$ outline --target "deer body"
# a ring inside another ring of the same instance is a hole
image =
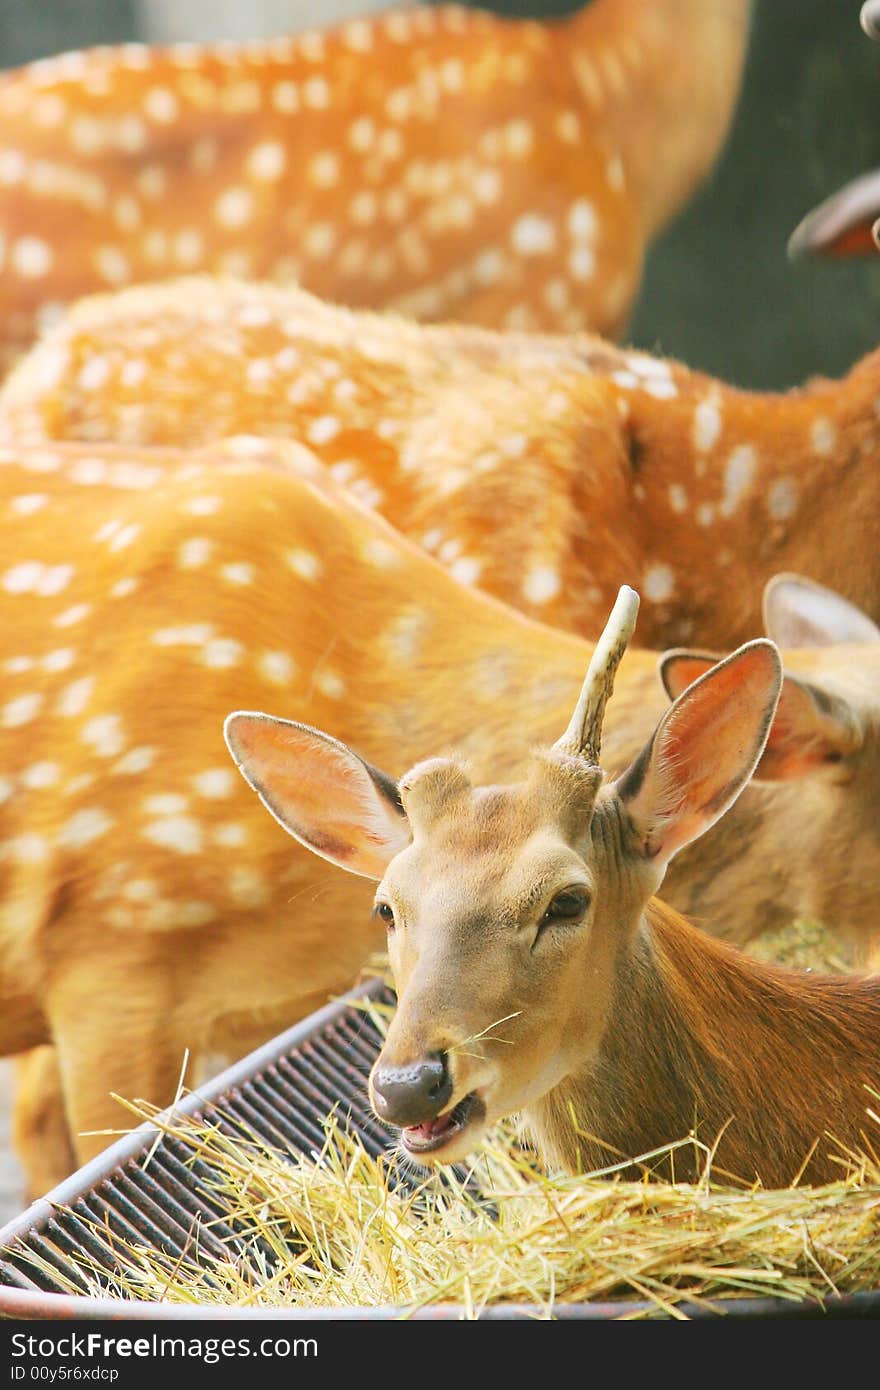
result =
[[[546,1159],[577,1171],[630,1161],[684,1180],[698,1177],[711,1150],[716,1169],[741,1181],[780,1185],[838,1176],[841,1161],[867,1143],[869,1092],[880,1068],[880,978],[807,978],[748,961],[652,901],[670,858],[719,818],[736,798],[761,756],[780,689],[778,653],[767,641],[747,644],[685,689],[627,770],[605,786],[597,760],[605,703],[635,612],[623,589],[607,633],[594,652],[584,689],[566,733],[546,752],[536,753],[524,779],[508,785],[478,785],[458,759],[434,758],[416,765],[395,784],[316,729],[244,710],[230,715],[224,728],[232,757],[265,805],[299,842],[352,873],[377,880],[374,913],[385,923],[399,1005],[371,1077],[371,1095],[377,1115],[400,1129],[403,1150],[421,1163],[456,1162],[476,1146],[488,1124],[520,1111]],[[704,1148],[656,1154],[694,1131]]]
[[[10,233],[10,256],[0,276],[6,361],[26,347],[58,306],[95,290],[162,278],[191,269],[302,284],[340,302],[512,328],[621,330],[638,287],[646,242],[688,197],[718,155],[737,99],[749,28],[748,0],[724,0],[708,8],[699,0],[663,0],[645,17],[631,0],[596,0],[583,13],[560,23],[511,20],[455,6],[394,10],[299,35],[240,44],[102,48],[39,62],[3,76],[0,112],[5,134],[2,218]]]
[[[328,306],[301,291],[194,280],[85,301],[26,360],[0,393],[0,428],[12,440],[71,439],[200,446],[227,434],[275,435],[306,442],[344,485],[443,562],[456,578],[503,599],[542,621],[585,635],[595,632],[620,583],[637,578],[644,596],[639,641],[657,647],[694,639],[720,648],[760,632],[760,589],[779,570],[800,572],[838,591],[875,618],[880,614],[878,353],[869,354],[840,382],[819,380],[787,393],[741,392],[674,362],[614,348],[596,338],[501,334],[451,325],[424,326]]]

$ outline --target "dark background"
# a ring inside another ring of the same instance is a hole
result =
[[[795,384],[814,373],[839,375],[876,343],[880,300],[880,261],[788,263],[786,239],[803,214],[846,180],[880,163],[880,46],[865,37],[858,24],[860,0],[755,0],[753,27],[742,96],[728,145],[709,182],[651,252],[641,298],[627,336],[637,345],[670,354],[740,385],[771,388]],[[73,47],[149,37],[150,0],[0,0],[0,65],[6,67]],[[485,7],[507,14],[546,16],[571,12],[577,4],[496,0]],[[333,9],[317,0],[306,6],[291,1],[289,30],[332,21]],[[241,0],[254,17],[254,32],[262,32],[260,0]],[[185,14],[189,0],[180,0],[179,13]],[[277,6],[271,18],[277,33]]]

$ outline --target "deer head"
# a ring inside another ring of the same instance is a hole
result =
[[[460,762],[444,757],[420,763],[394,784],[350,751],[317,731],[259,714],[233,713],[224,725],[233,760],[279,821],[303,844],[350,871],[379,878],[374,911],[385,923],[399,1006],[369,1083],[376,1114],[402,1129],[402,1147],[421,1162],[455,1161],[474,1146],[488,1124],[538,1103],[562,1081],[595,1065],[619,1001],[620,967],[640,929],[643,909],[661,883],[669,857],[720,817],[747,782],[763,750],[778,695],[781,672],[776,646],[764,639],[746,645],[691,686],[665,713],[645,749],[622,776],[605,787],[599,760],[602,717],[616,667],[636,620],[637,595],[624,586],[597,649],[569,728],[550,749],[535,753],[525,780],[509,786],[474,786]]]

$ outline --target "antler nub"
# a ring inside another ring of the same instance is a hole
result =
[[[602,726],[606,704],[611,694],[616,671],[636,624],[640,596],[631,588],[625,585],[620,588],[617,599],[601,636],[596,645],[578,701],[567,730],[554,746],[558,750],[584,759],[594,766],[599,766]]]

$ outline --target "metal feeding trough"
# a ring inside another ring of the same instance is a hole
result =
[[[397,1306],[258,1309],[137,1301],[89,1296],[82,1262],[110,1277],[119,1266],[113,1239],[155,1248],[174,1258],[235,1254],[247,1259],[246,1239],[227,1224],[215,1191],[217,1174],[180,1140],[147,1122],[106,1150],[0,1230],[0,1317],[27,1319],[300,1319],[305,1320],[394,1319],[457,1320],[469,1315],[461,1304],[432,1305],[413,1311]],[[174,1114],[210,1119],[229,1133],[256,1137],[283,1153],[320,1151],[325,1139],[323,1119],[332,1111],[372,1156],[388,1150],[388,1135],[377,1128],[367,1100],[366,1078],[382,1043],[381,1033],[363,1003],[394,1003],[383,981],[373,980],[324,1008],[253,1053],[174,1106]],[[688,1317],[877,1317],[880,1313],[880,1291],[829,1297],[822,1307],[771,1297],[681,1303],[678,1310]],[[653,1303],[635,1300],[560,1304],[553,1307],[553,1318],[606,1320],[658,1311]],[[515,1320],[547,1316],[538,1305],[494,1304],[480,1312],[481,1319]],[[415,1180],[402,1170],[396,1180],[411,1185]],[[71,1283],[83,1292],[67,1293]]]

